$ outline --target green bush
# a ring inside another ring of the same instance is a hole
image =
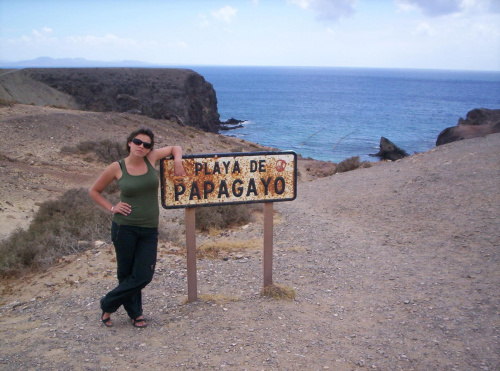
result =
[[[196,227],[203,231],[208,231],[212,228],[222,229],[234,225],[238,225],[245,224],[252,220],[252,213],[256,208],[255,204],[238,204],[234,205],[226,205],[206,207],[201,207],[196,209],[195,218]]]
[[[116,161],[120,159],[128,156],[128,152],[125,147],[124,143],[113,142],[107,139],[105,139],[98,142],[94,141],[86,141],[79,143],[76,147],[72,147],[66,146],[61,149],[61,152],[69,154],[85,154],[92,153],[96,156],[97,160],[102,162],[109,163]]]
[[[111,214],[105,212],[90,199],[87,189],[82,188],[69,190],[60,199],[43,202],[27,230],[18,229],[5,240],[0,241],[0,276],[6,276],[19,275],[28,271],[37,271],[45,269],[54,264],[60,257],[87,249],[88,245],[77,243],[80,241],[109,240],[109,232],[111,220]],[[116,196],[105,195],[108,199],[113,200]]]

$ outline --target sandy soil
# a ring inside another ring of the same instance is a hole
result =
[[[255,248],[230,254],[224,259],[198,261],[198,287],[201,300],[187,305],[186,261],[180,247],[162,240],[155,279],[144,291],[147,329],[134,329],[121,309],[113,317],[113,328],[106,328],[99,322],[99,298],[115,285],[115,265],[112,246],[98,242],[86,253],[65,258],[49,271],[1,284],[0,321],[0,370],[121,370],[125,369],[332,370],[380,369],[385,370],[500,370],[500,291],[499,249],[500,245],[500,133],[489,136],[453,143],[398,161],[318,179],[303,169],[296,201],[275,203],[274,258],[274,282],[294,288],[297,295],[294,301],[260,298],[262,283],[262,252]],[[36,204],[76,185],[89,186],[103,165],[60,155],[60,143],[100,135],[120,137],[136,124],[134,116],[77,112],[17,106],[0,109],[1,135],[14,141],[0,143],[2,229],[25,225],[36,210]],[[216,147],[252,146],[217,136],[197,135],[195,146],[190,128],[161,129],[152,121],[150,126],[194,152],[221,152]],[[197,234],[198,241],[247,241],[262,240],[262,224],[258,217],[252,224],[211,235]],[[164,221],[182,219],[182,210],[163,212]],[[52,129],[51,124],[68,120],[68,131]],[[13,146],[16,140],[26,146]]]

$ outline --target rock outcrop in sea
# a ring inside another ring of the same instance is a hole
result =
[[[109,111],[134,113],[157,119],[166,119],[175,121],[182,125],[191,126],[209,132],[219,132],[220,122],[217,106],[216,93],[212,85],[196,72],[188,69],[152,68],[29,68],[18,70],[1,70],[0,75],[0,98],[6,100],[20,103],[103,112]]]
[[[467,114],[466,119],[460,118],[458,122],[457,126],[445,128],[437,137],[436,146],[460,140],[469,139],[494,133],[500,132],[500,109],[493,109],[479,108],[469,111]]]
[[[408,153],[403,149],[399,147],[385,137],[381,137],[380,142],[380,149],[378,153],[371,155],[372,156],[380,157],[380,159],[384,160],[388,160],[395,161],[403,158],[404,157],[408,156]]]
[[[225,131],[234,129],[241,128],[243,127],[243,123],[247,121],[243,120],[240,120],[233,118],[231,118],[223,122],[221,122],[220,130],[224,130]]]

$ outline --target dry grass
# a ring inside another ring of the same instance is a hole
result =
[[[207,303],[211,303],[221,305],[226,304],[231,302],[235,302],[240,300],[240,298],[235,296],[230,296],[222,294],[201,294],[199,295],[198,296],[198,301],[201,301]],[[188,300],[187,297],[184,301],[184,305],[188,303]]]
[[[293,288],[286,286],[277,284],[273,284],[265,287],[261,290],[261,296],[281,300],[294,300],[296,296],[295,290]]]
[[[221,238],[215,241],[209,241],[204,243],[197,248],[197,257],[200,258],[217,259],[228,256],[232,253],[240,252],[250,250],[258,250],[262,248],[262,243],[263,243],[261,239],[240,240],[228,239],[223,239]]]
[[[212,229],[224,229],[233,226],[246,224],[254,219],[252,215],[256,208],[255,204],[237,204],[235,205],[226,205],[197,208],[195,216],[196,220],[196,227],[202,231],[209,231]]]
[[[215,237],[220,235],[222,231],[223,230],[219,228],[214,226],[209,229],[208,233],[211,237]]]
[[[288,248],[285,250],[292,252],[305,252],[308,250],[303,246],[293,246]]]

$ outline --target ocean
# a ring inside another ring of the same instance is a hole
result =
[[[500,72],[484,72],[429,70],[301,67],[229,67],[195,66],[190,68],[201,74],[215,88],[221,121],[233,118],[246,121],[242,128],[231,130],[223,133],[267,146],[294,151],[305,157],[336,162],[355,156],[360,156],[361,160],[378,161],[369,155],[377,153],[381,136],[386,137],[410,154],[426,151],[434,147],[438,134],[446,128],[457,124],[460,117],[465,118],[468,111],[477,108],[500,109]]]

